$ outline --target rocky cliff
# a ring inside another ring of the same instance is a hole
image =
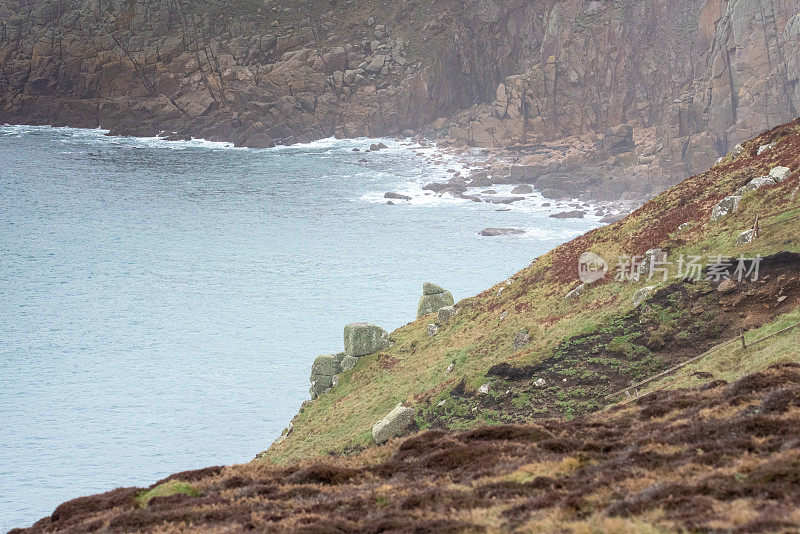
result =
[[[800,0],[585,1],[581,0],[398,1],[384,6],[364,0],[279,2],[211,0],[8,0],[0,4],[0,121],[102,127],[122,134],[200,136],[255,147],[335,136],[433,135],[445,144],[490,147],[523,146],[512,153],[516,181],[537,182],[556,196],[591,188],[603,192],[596,176],[622,179],[622,189],[651,193],[704,168],[741,141],[796,116],[800,94]]]

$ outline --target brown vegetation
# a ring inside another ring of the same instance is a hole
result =
[[[284,468],[269,467],[260,463],[182,473],[169,479],[189,481],[201,491],[198,498],[181,495],[153,499],[147,508],[136,507],[134,487],[66,502],[26,532],[63,532],[183,531],[187,528],[231,532],[241,530],[323,532],[455,532],[521,528],[546,530],[551,521],[558,521],[563,531],[594,524],[598,530],[613,531],[626,525],[647,524],[667,529],[749,532],[796,531],[799,519],[797,503],[800,498],[800,364],[782,364],[729,384],[714,382],[699,388],[654,394],[630,406],[609,409],[606,413],[571,421],[547,420],[537,425],[507,425],[457,433],[430,431],[350,459],[331,459]]]

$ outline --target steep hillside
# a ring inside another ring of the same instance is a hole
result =
[[[432,314],[391,333],[392,347],[361,358],[353,370],[340,375],[338,386],[301,410],[287,435],[263,455],[272,461],[280,462],[362,449],[372,444],[371,427],[400,402],[416,410],[416,428],[464,429],[486,424],[522,422],[547,417],[572,417],[600,409],[610,403],[606,396],[776,319],[800,306],[800,195],[798,191],[800,160],[800,119],[765,133],[746,144],[739,155],[732,154],[706,172],[685,181],[651,201],[624,220],[586,234],[534,261],[531,266],[495,287],[457,304],[458,314],[429,336],[429,324],[440,322]],[[679,274],[680,258],[701,257],[706,268],[720,257],[761,256],[759,280],[722,286],[722,280],[697,280],[686,281],[687,269]],[[643,275],[639,281],[617,281],[614,266],[620,256],[644,258],[647,251],[657,248],[669,254],[668,277]],[[789,178],[743,195],[736,212],[711,222],[714,205],[779,165],[795,170]],[[581,286],[578,276],[579,257],[588,251],[607,259],[610,273],[596,284]],[[740,245],[740,234],[752,228],[758,216],[760,237]],[[640,305],[633,305],[637,293],[650,296]],[[478,391],[488,383],[488,393]]]
[[[282,438],[250,464],[176,474],[147,488],[127,488],[67,502],[32,527],[32,532],[220,531],[478,531],[519,528],[528,531],[656,532],[690,530],[748,532],[797,531],[800,463],[800,347],[797,342],[800,313],[800,125],[800,118],[758,136],[708,170],[665,192],[622,221],[584,235],[535,260],[530,267],[485,292],[456,304],[457,314],[447,319],[431,313],[379,340],[385,348],[357,359],[354,368],[340,374],[334,387],[306,405]],[[415,417],[382,447],[373,443],[372,426],[401,402]],[[605,277],[583,285],[577,280],[579,260],[587,250],[608,260],[612,268]],[[616,257],[661,257],[674,263],[649,263],[667,270],[658,273],[634,261],[624,273],[638,273],[634,280],[616,279],[613,266]],[[693,276],[679,258],[709,258]],[[746,274],[738,278],[739,262],[719,259],[742,256]]]
[[[527,146],[504,155],[521,168],[512,174],[495,167],[490,173],[519,181],[543,180],[554,196],[587,192],[614,197],[623,191],[649,195],[709,165],[739,142],[796,116],[800,94],[800,2],[796,0],[587,1],[583,0],[401,1],[385,3],[362,0],[336,1],[120,0],[11,0],[0,4],[0,121],[102,127],[124,134],[207,137],[255,147],[308,140],[334,135],[343,137],[430,134],[448,144],[496,147]],[[598,175],[615,185],[612,192],[595,184]]]

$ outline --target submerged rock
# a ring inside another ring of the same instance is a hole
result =
[[[434,284],[426,283],[423,287],[423,295],[419,302],[417,314],[417,319],[431,313],[436,313],[442,308],[454,305],[454,299],[451,293]]]
[[[561,219],[569,219],[578,218],[582,219],[586,213],[581,210],[574,210],[553,214],[550,215],[550,218]]]
[[[384,196],[385,199],[402,200],[408,201],[412,200],[412,197],[398,193],[394,192],[387,192]]]
[[[346,355],[357,357],[373,354],[389,346],[389,342],[388,333],[383,329],[371,323],[363,322],[347,325],[344,329],[344,345]]]
[[[382,444],[394,437],[400,436],[411,424],[415,415],[415,411],[411,408],[405,407],[400,403],[388,414],[374,425],[372,429],[372,436],[376,444]]]
[[[516,187],[512,190],[512,194],[516,195],[533,193],[533,189],[530,185],[524,184]]]
[[[517,235],[525,233],[525,231],[520,229],[514,228],[486,228],[480,232],[480,235],[486,237],[494,237],[508,235]]]

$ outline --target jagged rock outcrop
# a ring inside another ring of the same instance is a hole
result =
[[[126,134],[207,137],[253,147],[309,140],[326,136],[407,135],[423,131],[440,137],[444,143],[508,147],[522,143],[514,152],[518,170],[488,181],[526,181],[555,197],[591,191],[597,197],[619,198],[620,192],[647,195],[707,166],[742,140],[797,115],[800,90],[800,0],[720,0],[587,2],[583,0],[547,0],[535,3],[507,0],[430,3],[404,0],[382,5],[352,0],[345,7],[327,2],[287,4],[270,0],[263,4],[177,0],[8,0],[0,8],[0,121],[98,127]]]

